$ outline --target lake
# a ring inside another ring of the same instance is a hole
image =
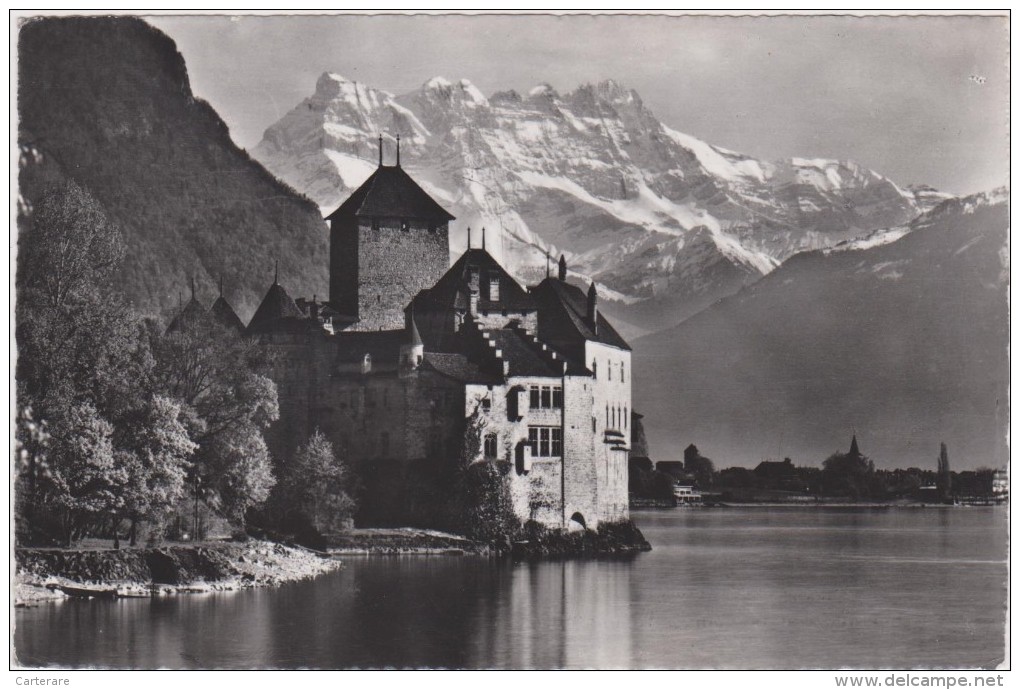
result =
[[[346,558],[343,571],[271,589],[114,601],[64,601],[16,611],[15,645],[21,664],[144,668],[351,667],[560,668],[685,668],[990,667],[1003,660],[1007,567],[1007,510],[1003,508],[751,508],[636,510],[633,516],[654,550],[628,559],[515,563],[472,556],[371,556]]]

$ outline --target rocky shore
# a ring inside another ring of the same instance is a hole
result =
[[[326,537],[326,551],[319,551],[262,540],[177,544],[157,547],[112,549],[108,548],[16,548],[14,606],[27,606],[68,597],[130,598],[230,590],[267,586],[313,577],[340,568],[339,555],[477,555],[526,559],[550,557],[598,557],[634,554],[652,549],[633,522],[601,525],[597,530],[561,531],[529,525],[519,534],[489,543],[473,541],[462,536],[434,530],[410,528],[384,528],[354,529]]]
[[[160,596],[166,594],[233,590],[274,585],[289,581],[313,577],[340,567],[340,561],[301,548],[263,541],[215,542],[147,548],[93,549],[19,548],[14,551],[17,565],[14,592],[14,606],[25,606],[70,596],[103,598]]]

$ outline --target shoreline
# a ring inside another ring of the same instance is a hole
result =
[[[22,608],[74,598],[149,598],[179,594],[220,592],[272,586],[317,576],[343,567],[340,560],[302,548],[265,541],[252,540],[244,542],[210,542],[118,549],[69,549],[24,547],[15,549],[16,570],[12,598],[14,607]]]
[[[16,570],[11,598],[16,609],[72,598],[150,598],[177,594],[208,593],[274,586],[331,572],[342,567],[341,557],[406,556],[476,556],[515,559],[611,557],[638,553],[652,549],[637,527],[631,522],[601,526],[595,531],[564,532],[539,529],[526,532],[524,538],[491,543],[475,541],[457,534],[409,527],[354,529],[327,536],[324,551],[264,540],[176,543],[156,547],[92,548],[46,548],[20,547],[15,549]]]

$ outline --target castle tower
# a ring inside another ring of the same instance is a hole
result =
[[[449,222],[455,218],[432,199],[399,165],[399,147],[395,166],[383,165],[382,139],[380,135],[379,167],[339,208],[327,217],[330,224],[330,307],[340,315],[334,321],[353,330],[400,329],[404,324],[403,309],[414,294],[433,285],[449,268]]]

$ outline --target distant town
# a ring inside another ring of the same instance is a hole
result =
[[[1006,468],[951,471],[947,446],[942,443],[934,468],[876,469],[872,460],[861,452],[856,433],[852,437],[849,450],[844,453],[836,452],[824,460],[821,467],[796,465],[791,458],[762,460],[755,468],[733,467],[716,470],[712,460],[702,455],[694,443],[685,448],[684,459],[654,461],[641,453],[647,449],[638,418],[629,469],[629,486],[632,505],[714,506],[736,503],[822,504],[855,503],[939,505],[999,505],[1009,500],[1008,472]]]

